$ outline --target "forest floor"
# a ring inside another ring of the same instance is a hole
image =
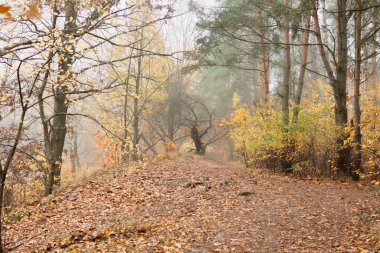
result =
[[[201,252],[380,252],[380,192],[358,184],[338,182],[326,179],[311,179],[301,180],[286,176],[248,172],[238,166],[219,163],[194,157],[192,161],[169,161],[153,162],[144,166],[98,173],[94,176],[74,185],[63,187],[55,194],[29,207],[22,218],[8,227],[6,238],[7,247],[14,252]]]

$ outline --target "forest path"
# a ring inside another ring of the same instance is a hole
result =
[[[47,251],[58,252],[380,252],[379,244],[380,232],[380,193],[353,185],[330,181],[302,180],[275,175],[249,173],[236,166],[196,158],[191,161],[181,162],[167,161],[151,163],[144,168],[138,168],[102,173],[75,186],[65,187],[56,194],[44,199],[41,203],[30,207],[30,213],[20,221],[11,225],[7,232],[8,247],[13,248],[13,252],[43,252]]]

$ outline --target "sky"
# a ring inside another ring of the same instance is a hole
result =
[[[168,22],[168,26],[164,28],[164,33],[166,37],[167,45],[169,51],[174,52],[190,50],[193,46],[197,32],[195,29],[197,18],[194,13],[188,12],[190,0],[177,0],[173,6],[176,12],[175,15],[184,14],[180,16],[175,18],[174,18]],[[214,8],[217,4],[215,0],[193,0],[202,6],[209,8]]]

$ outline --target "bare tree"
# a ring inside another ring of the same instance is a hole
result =
[[[7,177],[12,167],[13,162],[24,132],[26,117],[28,111],[31,107],[29,103],[32,96],[33,92],[37,79],[34,80],[30,86],[30,90],[25,90],[23,82],[20,72],[23,64],[26,59],[20,61],[17,70],[17,81],[14,82],[15,87],[14,92],[17,98],[14,105],[18,111],[12,110],[16,118],[18,114],[18,122],[16,123],[14,128],[15,132],[5,136],[1,138],[6,138],[2,142],[6,142],[5,146],[9,147],[5,151],[0,154],[0,252],[4,252],[3,238],[2,235],[4,226],[2,217],[4,204],[4,193]],[[5,109],[4,107],[1,109]]]
[[[188,127],[190,131],[190,136],[194,144],[196,154],[201,155],[205,155],[207,147],[221,138],[223,138],[227,133],[226,129],[222,128],[221,130],[216,128],[214,125],[214,118],[212,112],[208,108],[205,103],[188,95],[184,95],[182,98],[182,102],[185,109],[182,122],[184,126]]]

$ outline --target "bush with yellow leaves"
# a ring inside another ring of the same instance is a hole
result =
[[[380,92],[379,85],[374,86],[376,87],[369,88],[363,91],[361,100],[362,106],[362,125],[361,123],[362,131],[362,145],[361,149],[362,155],[363,166],[366,172],[365,176],[377,179],[372,181],[376,185],[380,185],[380,117]]]
[[[227,122],[231,132],[230,136],[234,142],[235,150],[244,160],[247,167],[262,167],[274,170],[279,167],[280,160],[285,158],[291,162],[293,171],[301,172],[305,174],[329,174],[336,171],[335,164],[336,155],[338,148],[336,142],[337,131],[341,131],[335,126],[334,115],[334,104],[328,90],[329,86],[321,81],[317,80],[311,84],[313,88],[302,101],[299,112],[299,116],[296,122],[290,117],[291,124],[285,126],[282,121],[282,116],[275,103],[271,104],[259,105],[251,113],[246,106],[239,105],[238,97],[234,97],[234,112]],[[362,110],[362,144],[361,149],[363,172],[362,177],[370,176],[372,178],[379,178],[380,158],[380,88],[371,88],[363,91],[361,98]],[[349,146],[354,153],[354,131],[353,126],[349,125],[344,130],[349,137],[343,144]],[[379,185],[377,179],[372,181]],[[349,108],[351,102],[348,98]],[[353,119],[353,114],[348,116]],[[294,108],[290,108],[291,113]]]
[[[335,170],[334,163],[336,152],[336,129],[334,121],[334,109],[333,100],[324,98],[320,89],[311,92],[310,96],[303,99],[299,115],[297,122],[289,125],[284,125],[282,121],[282,113],[277,109],[275,104],[258,105],[253,112],[249,112],[247,108],[243,106],[238,106],[239,102],[237,98],[234,99],[234,112],[232,116],[228,121],[231,131],[231,137],[234,141],[236,152],[243,157],[247,166],[252,167],[262,167],[275,170],[279,167],[280,159],[284,159],[284,152],[287,160],[291,161],[293,171],[302,171],[306,174],[312,174],[329,173]],[[293,123],[292,114],[289,121]],[[295,108],[290,108],[291,113]]]

